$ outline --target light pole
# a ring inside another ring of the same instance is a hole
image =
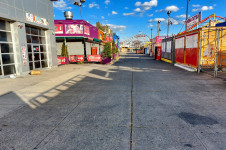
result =
[[[158,21],[157,26],[157,36],[159,36],[160,29],[160,25],[161,21]]]
[[[82,21],[82,13],[81,8],[82,4],[86,1],[84,0],[80,0],[80,2],[74,2],[74,5],[76,5],[80,7],[80,11],[81,19]]]
[[[170,22],[169,18],[170,18],[171,11],[169,11],[167,12],[168,18],[168,26],[167,33],[167,37],[168,39],[169,32],[169,28]]]
[[[188,14],[189,4],[189,0],[187,0],[187,6],[186,15],[185,28],[185,33],[187,30],[187,26]]]
[[[151,40],[152,38],[152,31],[153,29],[151,27]]]

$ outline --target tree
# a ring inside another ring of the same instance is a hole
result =
[[[62,45],[61,52],[61,56],[63,56],[67,58],[69,57],[68,53],[67,44],[66,46],[66,41],[64,41]]]
[[[111,47],[111,43],[109,42],[107,43],[106,43],[104,47],[104,52],[103,50],[104,54],[104,57],[108,57],[111,58],[112,52]]]
[[[118,49],[114,41],[112,43],[112,52],[113,54],[117,54],[118,53]]]
[[[104,27],[99,23],[101,22],[96,22],[96,27],[100,30],[104,31]]]

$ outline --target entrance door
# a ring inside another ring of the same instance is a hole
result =
[[[91,50],[91,55],[97,55],[97,47],[92,47]]]
[[[29,54],[29,62],[30,70],[32,70],[36,69],[41,68],[41,64],[40,53],[40,46],[38,45],[31,45],[31,52]]]

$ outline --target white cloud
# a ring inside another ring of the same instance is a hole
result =
[[[101,19],[104,19],[104,16],[101,16]]]
[[[139,12],[143,11],[139,8],[134,9],[135,12]]]
[[[164,12],[166,10],[163,9],[159,9],[161,10],[157,10],[154,12]]]
[[[154,19],[151,19],[147,21],[150,23],[155,21],[152,20]]]
[[[203,7],[199,8],[192,9],[192,12],[202,11],[206,11],[213,10],[215,8],[212,6],[201,6]]]
[[[143,10],[146,11],[151,9],[151,7],[144,7]]]
[[[204,6],[200,9],[203,11],[204,11],[212,10],[213,8],[213,6],[208,6],[210,7],[206,6]]]
[[[195,12],[201,10],[197,8],[198,9],[192,9],[192,12]]]
[[[144,2],[144,3],[140,5],[143,7],[151,7],[155,6],[156,7],[158,3],[158,1],[156,0],[152,0],[148,2]]]
[[[89,8],[94,8],[95,6],[98,10],[99,8],[99,4],[97,4],[94,2],[90,4],[89,3]]]
[[[176,16],[178,18],[186,18],[186,16],[187,15],[184,14]]]
[[[123,13],[124,16],[131,16],[135,14],[134,12],[132,13]]]
[[[112,11],[112,15],[114,15],[119,14],[115,11]]]
[[[164,9],[167,11],[171,11],[176,12],[180,9],[176,6],[172,5],[173,6],[169,6]]]
[[[147,15],[150,17],[151,17],[154,15],[152,14]]]
[[[107,24],[107,26],[108,26],[112,29],[110,30],[117,31],[122,31],[127,28],[125,27],[127,26],[119,25]]]
[[[63,11],[68,9],[72,9],[72,7],[68,7],[67,3],[63,0],[59,0],[59,1],[53,3],[53,7],[55,8]]]
[[[153,27],[155,26],[151,24],[147,27]]]
[[[161,18],[155,18],[154,21],[156,22],[161,21],[162,22],[166,20],[167,19]]]
[[[196,5],[191,5],[194,7],[200,7],[200,5],[198,4]]]
[[[127,7],[123,8],[126,9],[130,9]]]
[[[135,6],[139,7],[137,6],[141,6],[141,2],[137,2],[136,1]]]
[[[110,0],[105,0],[104,4],[105,3],[107,6],[110,2]]]

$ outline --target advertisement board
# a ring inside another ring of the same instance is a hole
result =
[[[90,35],[90,28],[88,26],[84,25],[84,34],[86,35]]]
[[[83,34],[83,25],[77,24],[66,24],[65,27],[65,34]]]
[[[66,64],[66,58],[64,57],[58,57],[58,65]]]
[[[37,16],[34,15],[30,13],[26,13],[26,19],[29,23],[30,22],[42,25],[49,26],[48,20],[44,18]]]
[[[101,62],[101,55],[88,55],[88,61],[91,62]]]
[[[70,55],[70,62],[84,62],[84,56],[82,55]]]
[[[187,23],[187,27],[192,26],[195,24],[196,24],[201,21],[201,12],[199,12],[199,13],[189,18],[188,19],[186,22]]]
[[[63,34],[63,25],[61,24],[55,24],[55,34]]]

